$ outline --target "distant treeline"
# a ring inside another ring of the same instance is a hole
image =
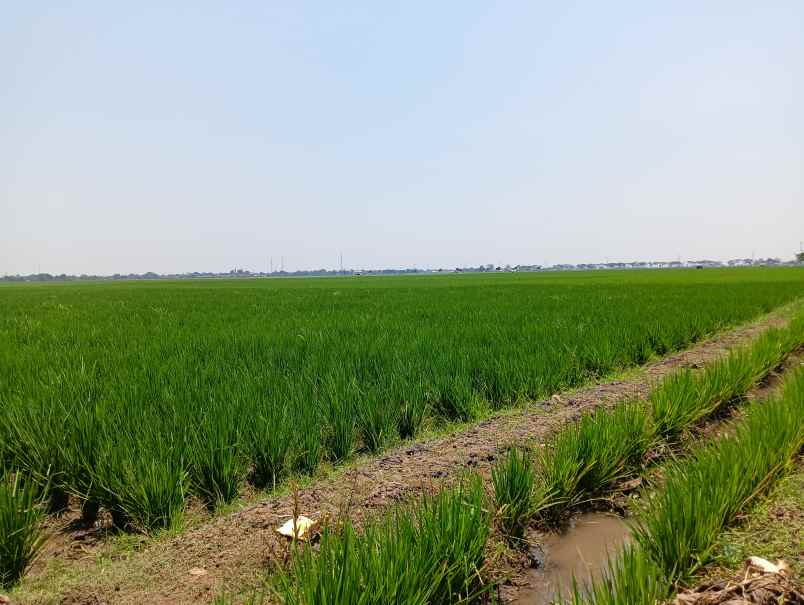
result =
[[[575,271],[637,269],[715,268],[759,266],[794,266],[802,264],[804,260],[783,261],[777,258],[765,259],[736,259],[725,262],[709,260],[658,262],[623,262],[568,264],[558,264],[550,266],[532,265],[507,265],[501,266],[490,264],[473,267],[426,269],[413,268],[393,269],[353,269],[335,270],[319,269],[291,271],[255,272],[242,269],[234,269],[228,272],[193,272],[177,274],[159,274],[154,272],[105,275],[92,275],[84,274],[76,275],[41,273],[25,275],[9,275],[0,277],[0,281],[13,282],[90,281],[129,280],[223,278],[295,277],[426,274],[449,273],[520,272],[555,271]]]

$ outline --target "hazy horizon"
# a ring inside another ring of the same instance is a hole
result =
[[[4,74],[0,107],[0,273],[94,274],[247,270],[261,271],[284,255],[286,270],[338,268],[340,252],[349,268],[475,266],[481,264],[538,264],[771,257],[792,258],[804,237],[804,115],[801,111],[804,66],[803,3],[677,2],[667,6],[627,3],[552,5],[468,2],[383,4],[302,2],[275,6],[257,2],[116,5],[89,0],[70,7],[54,3],[8,5],[0,29],[0,68]]]

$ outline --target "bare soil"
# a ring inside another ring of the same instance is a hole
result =
[[[394,448],[381,457],[360,462],[350,469],[336,471],[295,493],[300,512],[314,519],[333,518],[347,509],[352,520],[357,524],[391,505],[433,490],[471,470],[488,478],[492,461],[510,444],[541,443],[558,428],[596,407],[609,405],[625,398],[644,397],[659,380],[679,367],[700,367],[727,354],[731,349],[750,340],[769,327],[785,325],[785,314],[778,312],[760,321],[725,333],[652,363],[625,379],[587,387],[498,414],[471,427],[449,435]],[[21,589],[14,595],[15,602],[103,603],[189,603],[210,602],[225,591],[237,594],[259,584],[266,571],[287,559],[287,541],[274,530],[294,514],[294,494],[269,498],[169,539],[155,540],[114,562],[75,546],[75,542],[93,542],[98,536],[90,532],[67,532],[32,573],[34,585],[38,574],[53,576],[48,582],[59,584],[47,591]],[[54,560],[69,556],[74,551],[86,553],[70,563],[72,571],[53,575]]]

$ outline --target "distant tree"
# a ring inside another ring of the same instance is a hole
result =
[[[796,258],[798,262],[804,262],[804,252],[800,252],[796,254]]]

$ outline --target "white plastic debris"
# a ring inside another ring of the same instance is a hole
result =
[[[296,517],[295,529],[294,533],[294,519],[292,518],[287,521],[275,531],[282,535],[289,538],[293,538],[295,533],[296,539],[305,539],[305,536],[315,527],[316,523],[310,518],[303,516]]]
[[[763,558],[756,556],[751,556],[747,561],[748,566],[756,569],[764,573],[783,574],[788,573],[789,567],[786,562],[779,560],[775,564]]]

